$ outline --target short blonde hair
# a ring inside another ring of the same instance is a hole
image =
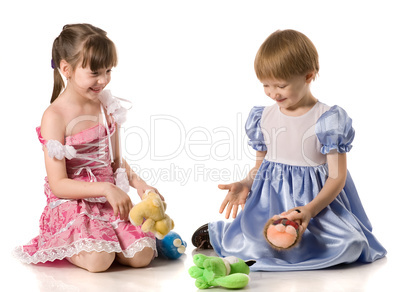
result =
[[[302,75],[311,72],[318,74],[319,68],[319,63],[317,50],[311,40],[301,33],[294,30],[278,30],[270,35],[261,46],[258,51],[255,59],[254,66],[256,74],[259,80],[262,80],[268,78],[287,80],[296,75]]]

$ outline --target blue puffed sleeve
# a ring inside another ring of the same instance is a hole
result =
[[[347,114],[345,110],[338,106],[333,106],[318,119],[315,129],[316,134],[321,144],[322,144],[321,151],[322,154],[326,154],[335,148],[340,153],[350,152],[352,146],[351,144],[355,136],[355,132],[352,126],[352,120]]]
[[[264,141],[264,137],[261,128],[260,123],[262,114],[265,107],[261,106],[255,106],[257,107],[253,107],[246,122],[245,127],[246,133],[249,138],[249,142],[248,143],[254,150],[259,151],[267,151],[267,149],[266,145]]]

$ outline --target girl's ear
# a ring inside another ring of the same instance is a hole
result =
[[[312,82],[314,79],[315,81],[316,73],[314,72],[310,72],[306,74],[306,83],[308,83],[308,84]]]
[[[70,64],[66,61],[65,60],[61,60],[60,63],[60,71],[63,76],[67,79],[69,79],[71,75],[71,68]]]

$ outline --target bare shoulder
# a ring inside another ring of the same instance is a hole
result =
[[[61,108],[57,104],[53,103],[46,109],[42,117],[41,126],[41,133],[44,139],[49,140],[51,139],[61,141],[59,142],[64,143],[65,131],[65,120],[63,112]]]

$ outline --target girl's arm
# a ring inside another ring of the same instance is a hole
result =
[[[347,158],[346,153],[337,153],[331,153],[327,155],[327,160],[329,172],[328,178],[325,183],[322,189],[314,200],[307,204],[305,208],[308,208],[313,218],[319,213],[326,207],[337,197],[344,187],[345,185],[347,174]]]
[[[262,163],[267,152],[265,151],[257,151],[256,156],[256,163],[254,167],[250,171],[246,177],[242,181],[224,185],[225,184],[218,185],[219,188],[223,190],[228,190],[227,194],[221,205],[219,212],[222,214],[226,207],[226,213],[225,218],[228,219],[233,209],[232,217],[236,218],[238,211],[239,204],[243,209],[256,175]]]
[[[69,179],[67,175],[65,159],[58,160],[58,159],[49,157],[47,148],[45,146],[44,149],[45,165],[50,188],[52,192],[56,197],[66,199],[79,199],[103,196],[107,199],[112,206],[116,216],[120,215],[120,219],[127,219],[129,211],[132,207],[131,201],[127,194],[122,191],[112,183],[104,182],[86,182]],[[56,140],[63,144],[64,144],[65,127],[63,119],[58,113],[47,110],[43,117],[41,127],[41,133],[45,140]]]
[[[130,185],[131,186],[136,189],[139,196],[142,200],[142,198],[146,190],[154,190],[164,201],[164,198],[155,187],[151,186],[150,186],[137,174],[133,171],[128,163],[123,158],[123,166],[126,170],[128,177]]]
[[[335,199],[343,189],[345,185],[347,174],[347,158],[346,153],[339,153],[335,150],[327,155],[327,160],[329,173],[328,178],[325,183],[323,187],[316,197],[312,201],[306,205],[301,207],[294,208],[283,214],[286,215],[296,209],[299,209],[301,212],[297,214],[293,213],[294,214],[290,220],[300,220],[303,228],[301,232],[305,231],[311,219],[317,215]]]
[[[121,158],[120,147],[119,148],[120,138],[120,126],[117,126],[115,135],[112,136],[112,142],[114,146],[115,161],[119,162],[120,161],[121,161],[121,165],[116,164],[115,168],[120,167],[125,168],[128,178],[130,186],[136,189],[138,194],[141,199],[144,194],[146,190],[152,189],[164,199],[162,195],[160,195],[157,189],[153,187],[148,185],[139,175],[135,173],[125,159]]]

